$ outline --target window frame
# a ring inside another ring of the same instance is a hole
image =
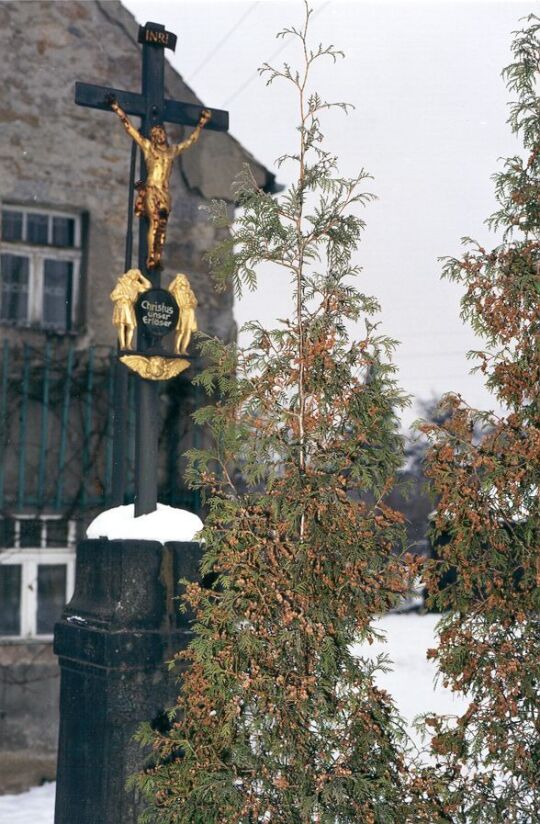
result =
[[[73,594],[75,581],[75,564],[76,558],[75,547],[76,525],[75,521],[68,521],[67,546],[47,547],[47,522],[61,519],[61,516],[41,516],[37,519],[32,515],[27,516],[14,516],[15,525],[14,547],[0,550],[0,565],[21,565],[20,635],[0,635],[0,644],[18,643],[31,641],[51,642],[54,637],[52,633],[44,634],[37,634],[38,596],[38,565],[66,565],[66,580],[65,603],[69,602]],[[31,520],[41,520],[40,547],[20,547],[20,521]]]
[[[2,201],[0,208],[0,223],[2,211],[21,212],[23,217],[22,236],[26,236],[28,214],[46,214],[48,218],[47,244],[33,243],[26,240],[3,240],[0,232],[0,254],[9,254],[27,258],[29,262],[27,319],[23,320],[0,319],[0,324],[20,328],[30,328],[55,334],[65,335],[77,331],[78,309],[80,297],[81,267],[83,254],[82,245],[82,213],[65,211],[46,207],[30,207]],[[71,304],[67,327],[63,329],[50,325],[44,325],[43,313],[44,309],[44,297],[45,263],[46,259],[72,263]],[[72,246],[54,245],[52,241],[53,235],[53,221],[55,217],[67,218],[74,221],[74,242]]]

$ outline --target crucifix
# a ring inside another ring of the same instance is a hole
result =
[[[197,140],[202,128],[225,132],[228,128],[228,112],[168,99],[164,95],[164,48],[175,49],[177,37],[161,25],[149,22],[139,28],[139,41],[142,45],[142,92],[136,93],[78,82],[75,89],[75,102],[79,105],[116,113],[127,132],[141,151],[141,183],[134,184],[135,163],[131,163],[130,205],[136,188],[135,213],[140,217],[139,236],[139,271],[142,278],[132,277],[133,283],[149,284],[151,289],[160,291],[161,252],[165,239],[167,220],[170,212],[169,181],[173,159]],[[153,358],[154,371],[151,379],[136,376],[135,481],[135,517],[155,511],[157,502],[158,438],[159,413],[157,376],[163,373],[165,358]],[[127,387],[127,370],[121,365],[117,371],[114,416],[113,496],[116,504],[123,503],[125,478]],[[165,122],[194,127],[194,132],[185,140],[175,146],[169,147],[164,126]],[[151,348],[140,330],[137,336],[138,355]],[[131,270],[130,258],[131,231],[128,227],[128,240],[126,244],[126,268]],[[132,125],[128,115],[137,116],[141,119],[140,131]],[[131,341],[132,334],[128,328],[127,338]]]

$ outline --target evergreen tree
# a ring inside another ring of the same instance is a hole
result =
[[[502,417],[469,408],[457,395],[445,398],[451,417],[440,426],[423,424],[432,441],[427,470],[438,498],[435,533],[447,540],[440,548],[443,572],[454,565],[458,579],[435,598],[440,609],[449,611],[440,625],[439,648],[433,651],[444,683],[471,699],[468,709],[459,719],[427,718],[434,735],[432,746],[440,768],[438,780],[451,821],[469,824],[532,824],[540,821],[540,533],[539,506],[540,458],[540,102],[538,95],[540,75],[540,19],[532,14],[525,29],[514,34],[512,64],[502,73],[515,97],[509,121],[514,132],[522,136],[526,157],[511,157],[495,177],[498,209],[487,223],[495,230],[503,230],[503,242],[490,252],[466,237],[467,250],[461,259],[445,259],[443,275],[465,286],[461,314],[486,341],[486,351],[475,353],[488,385],[507,411]],[[424,573],[434,592],[442,570],[439,564],[432,563]],[[475,424],[484,426],[484,437],[474,438]]]
[[[301,69],[262,67],[268,82],[287,81],[299,97],[298,151],[278,160],[297,166],[297,181],[279,198],[258,190],[247,169],[236,194],[242,213],[230,226],[226,206],[215,202],[211,216],[231,234],[212,254],[213,267],[223,285],[254,288],[258,264],[273,263],[277,289],[292,283],[292,314],[271,332],[249,323],[252,342],[244,349],[207,339],[201,345],[209,366],[198,380],[211,393],[217,392],[220,400],[195,414],[213,432],[214,450],[190,453],[190,476],[194,486],[210,492],[204,538],[203,573],[216,577],[211,589],[187,582],[185,604],[195,613],[194,636],[187,653],[177,656],[185,672],[168,733],[145,729],[140,738],[153,746],[157,763],[139,781],[151,803],[144,820],[164,824],[313,824],[392,824],[417,818],[409,792],[406,737],[390,696],[375,685],[375,674],[386,662],[352,657],[350,644],[375,637],[373,618],[387,611],[407,588],[407,567],[395,551],[402,539],[402,517],[384,503],[403,458],[396,417],[405,400],[396,386],[390,356],[395,342],[380,334],[372,319],[378,303],[353,287],[359,269],[352,260],[364,223],[354,210],[372,198],[362,190],[368,175],[362,170],[353,180],[339,176],[336,158],[324,148],[319,115],[334,106],[308,90],[310,68],[316,61],[341,57],[333,46],[312,48],[306,39],[311,10],[306,6],[305,25],[281,32],[296,39],[304,60]],[[350,325],[362,322],[361,340],[350,339]],[[242,466],[241,491],[233,468]]]

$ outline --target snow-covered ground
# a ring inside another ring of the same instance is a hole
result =
[[[17,795],[8,795],[0,796],[0,824],[53,824],[54,818],[54,807],[55,783],[50,783],[40,787],[34,787],[28,792]]]
[[[355,650],[367,657],[374,658],[382,653],[388,655],[393,663],[392,671],[378,675],[377,682],[392,695],[402,716],[411,726],[416,716],[429,711],[450,715],[460,713],[466,709],[467,703],[437,682],[435,687],[436,667],[434,662],[426,660],[426,650],[436,646],[435,629],[440,616],[430,614],[426,615],[410,614],[395,614],[386,616],[376,623],[376,627],[386,633],[387,643],[376,642],[372,645],[357,646]],[[410,733],[414,739],[418,740],[412,728]]]
[[[393,695],[404,718],[410,723],[416,715],[431,710],[446,714],[458,713],[464,706],[464,702],[456,699],[451,692],[440,685],[434,688],[435,666],[426,660],[426,650],[434,645],[434,631],[437,620],[436,615],[389,615],[379,621],[377,627],[387,634],[387,643],[375,643],[371,646],[356,647],[365,656],[374,657],[381,653],[387,653],[394,663],[393,671],[380,675],[378,683]],[[0,824],[53,824],[54,814],[54,784],[48,784],[25,793],[0,797]]]

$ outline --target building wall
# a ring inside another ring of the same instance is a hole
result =
[[[56,755],[59,717],[58,704],[60,675],[59,668],[50,643],[16,643],[0,646],[0,793],[17,792],[54,778],[56,770]]]
[[[141,60],[135,21],[119,2],[11,2],[0,4],[0,45],[3,57],[3,83],[0,92],[0,122],[2,133],[0,148],[0,199],[7,201],[86,211],[88,215],[88,257],[82,295],[84,333],[79,344],[114,342],[109,294],[118,275],[124,271],[124,236],[126,227],[130,142],[115,114],[76,106],[73,101],[75,80],[135,91],[140,89]],[[191,275],[200,306],[199,327],[228,339],[234,334],[231,293],[215,294],[202,255],[215,241],[215,232],[199,208],[211,196],[231,198],[230,185],[243,162],[251,159],[258,180],[264,185],[271,177],[228,135],[208,133],[177,162],[171,182],[173,205],[165,257],[165,281],[179,270]],[[166,95],[175,99],[198,102],[193,93],[167,63],[166,72]],[[169,127],[170,139],[182,139],[182,128]]]
[[[124,271],[124,242],[127,218],[130,141],[115,115],[74,105],[75,80],[133,91],[140,91],[141,58],[135,19],[116,1],[0,2],[0,48],[2,55],[3,82],[0,91],[0,203],[71,211],[83,215],[86,239],[81,276],[79,324],[72,335],[60,335],[0,322],[0,339],[9,341],[11,354],[21,343],[29,344],[36,359],[44,350],[48,338],[58,358],[65,358],[68,347],[74,344],[77,350],[115,346],[109,295],[118,276]],[[173,203],[164,258],[164,286],[178,271],[188,274],[199,303],[198,328],[229,341],[235,334],[232,292],[214,292],[203,254],[216,243],[216,233],[199,207],[216,196],[231,201],[231,184],[245,162],[250,162],[259,185],[270,188],[274,178],[229,135],[208,132],[177,161],[170,184]],[[0,792],[49,777],[56,744],[58,677],[50,644],[0,643],[0,777]],[[7,387],[14,394],[6,408],[0,436],[6,468],[3,512],[7,517],[17,509],[17,468],[13,459],[18,449],[20,409],[16,374]],[[42,409],[38,370],[37,382],[31,393],[26,424],[29,438],[27,475],[34,483],[40,456]],[[186,425],[178,420],[181,411],[194,406],[186,380],[170,390],[165,411],[180,435],[171,448],[178,450],[189,444]],[[50,439],[45,472],[49,486],[58,452],[59,404],[49,412]],[[165,72],[167,97],[190,102],[200,102],[168,64]],[[66,482],[75,494],[69,516],[87,520],[91,510],[85,510],[76,494],[80,481],[81,463],[71,463]],[[84,434],[83,412],[69,435],[76,440]],[[183,139],[183,129],[169,127],[169,140]],[[167,475],[167,458],[160,475]]]

